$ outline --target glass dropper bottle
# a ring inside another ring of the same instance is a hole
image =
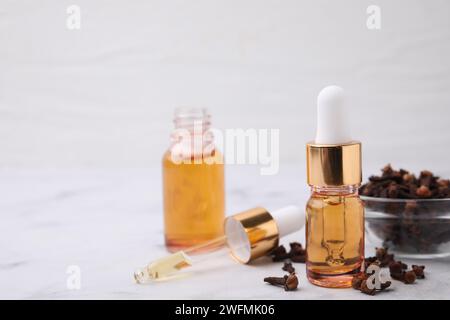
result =
[[[361,182],[362,173],[361,150],[361,143],[350,138],[348,127],[345,122],[348,116],[344,109],[346,101],[343,89],[337,86],[328,86],[321,91],[317,100],[317,130],[315,140],[307,144],[306,148],[307,162],[307,181],[311,188],[311,194],[306,207],[306,243],[307,257],[306,266],[308,280],[313,284],[324,287],[343,288],[351,287],[353,276],[360,273],[364,257],[364,208],[358,194],[358,188]]]
[[[205,260],[214,259],[217,255],[226,252],[231,254],[231,256],[241,263],[246,264],[258,258],[266,255],[278,246],[280,238],[299,230],[303,227],[305,219],[303,211],[298,206],[288,206],[270,212],[262,207],[253,208],[226,218],[224,224],[224,235],[213,240],[174,253],[165,257],[155,260],[143,268],[137,270],[134,274],[135,281],[141,284],[161,280],[168,280],[176,276],[180,270],[202,263]],[[213,249],[226,248],[226,251]]]

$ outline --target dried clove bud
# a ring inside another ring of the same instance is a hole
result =
[[[378,260],[376,256],[372,256],[374,257],[366,257],[364,261],[364,266],[365,266],[364,270],[368,270],[367,269],[371,264],[379,262],[378,261]]]
[[[376,257],[381,260],[387,253],[388,248],[381,247],[383,248],[375,248],[376,253]]]
[[[281,245],[275,249],[271,252],[272,259],[274,262],[278,261],[282,261],[289,258],[289,255],[283,245]]]
[[[387,164],[386,166],[382,168],[382,176],[384,177],[392,175],[394,171],[391,166],[391,164]]]
[[[424,272],[425,266],[412,265],[412,269],[414,272],[418,280],[419,279],[424,279],[425,277]]]
[[[402,263],[400,262],[393,262],[389,267],[390,271],[390,275],[392,279],[404,282],[405,276],[405,269],[407,268],[404,268]]]
[[[292,255],[296,255],[303,254],[304,252],[304,251],[301,244],[297,242],[293,242],[289,244],[290,246],[290,250],[289,254]]]
[[[279,286],[283,286],[286,292],[287,291],[291,291],[297,289],[298,285],[298,280],[297,276],[293,273],[290,274],[283,277],[268,277],[264,278],[264,282],[266,282],[272,285]]]
[[[295,268],[291,265],[293,264],[289,262],[285,262],[283,268],[282,266],[282,270],[286,271],[290,273],[295,273]]]
[[[392,276],[392,274],[397,275],[401,274],[407,269],[407,265],[403,263],[400,261],[394,261],[389,264],[389,269]]]
[[[385,267],[389,265],[394,259],[394,255],[388,253],[388,248],[376,248],[376,258],[378,259],[380,268],[381,267]]]
[[[440,187],[447,187],[447,189],[450,185],[450,180],[439,179],[438,178],[437,183]]]
[[[394,261],[394,254],[389,254],[388,249],[389,248],[384,247],[382,248],[375,248],[376,252],[376,255],[372,257],[366,257],[364,261],[365,270],[372,264],[376,264],[381,268],[389,266],[390,263]]]
[[[301,244],[297,242],[293,242],[291,243],[290,244],[290,250],[288,253],[283,245],[281,245],[271,252],[272,260],[276,262],[279,261],[283,261],[289,259],[293,262],[305,263],[306,259],[306,250],[304,249],[303,248]]]
[[[434,177],[433,173],[428,170],[422,170],[419,177],[419,182],[421,185],[426,187],[430,187],[432,183],[436,180]]]
[[[266,282],[272,285],[279,285],[284,286],[286,282],[286,281],[285,277],[266,277],[265,279],[264,277],[264,282]]]
[[[387,282],[381,283],[381,290],[384,290],[390,287],[391,283],[391,281],[385,281]]]
[[[353,289],[357,289],[359,290],[361,286],[363,279],[356,277],[355,276],[352,280],[352,287]]]
[[[291,261],[298,263],[305,263],[306,261],[306,254],[304,255],[298,255],[292,256],[290,257]]]
[[[403,272],[399,273],[391,273],[390,275],[392,279],[400,281],[402,281],[403,283],[404,279],[404,273],[406,272]]]
[[[301,244],[297,242],[294,242],[290,243],[290,248],[289,255],[290,259],[294,262],[298,262],[302,263],[306,262],[306,250],[304,249],[303,248]]]
[[[298,285],[298,279],[294,272],[292,273],[287,276],[284,277],[286,278],[285,285],[285,291],[292,291],[297,289]]]
[[[412,270],[405,272],[404,275],[403,282],[406,284],[410,284],[414,283],[417,277],[416,276],[415,272]]]
[[[389,198],[397,198],[398,196],[399,191],[399,187],[398,187],[396,182],[392,182],[388,187],[387,192]]]
[[[417,179],[416,178],[414,174],[407,173],[405,174],[404,174],[402,178],[405,183],[415,183],[413,182]]]
[[[368,275],[364,273],[361,273],[361,274],[354,276],[352,280],[352,287],[355,289],[359,290],[361,287],[362,282],[368,278]]]
[[[430,190],[427,186],[421,185],[416,191],[416,195],[420,198],[430,198],[432,196],[432,192]]]
[[[370,295],[375,295],[376,291],[376,289],[375,288],[371,289],[368,288],[367,284],[367,280],[363,280],[361,283],[360,289],[359,290],[364,293]]]
[[[357,290],[359,290],[364,293],[370,295],[375,295],[377,291],[382,291],[390,287],[391,283],[390,281],[386,281],[386,282],[381,284],[380,289],[372,288],[374,289],[369,289],[367,284],[368,278],[369,280],[369,275],[365,273],[360,273],[362,274],[355,275],[352,280],[352,287]]]
[[[391,278],[396,280],[401,281],[406,284],[410,284],[414,283],[417,277],[416,275],[416,271],[414,269],[409,271],[404,271],[407,269],[407,265],[403,263],[400,261],[393,261],[389,266],[389,267]],[[420,272],[420,268],[421,267],[417,268],[417,272]],[[423,269],[421,269],[422,271],[423,273]]]

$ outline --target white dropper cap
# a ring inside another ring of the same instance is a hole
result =
[[[344,90],[338,86],[332,85],[324,88],[319,94],[317,100],[317,128],[315,142],[317,144],[342,144],[351,141],[349,132],[348,131],[348,127],[345,122],[345,112],[344,108],[345,102],[345,97]]]
[[[260,207],[251,209],[226,218],[224,227],[227,240],[227,244],[230,249],[233,256],[242,263],[247,263],[255,259],[267,254],[276,247],[280,238],[301,229],[305,222],[305,218],[303,210],[296,206],[289,206],[269,212],[265,209]],[[274,221],[277,228],[272,228]]]
[[[303,227],[305,222],[305,218],[303,210],[296,206],[290,205],[271,212],[272,216],[276,222],[278,228],[279,236],[280,238],[295,232],[299,230]]]

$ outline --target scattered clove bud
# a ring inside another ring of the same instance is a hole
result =
[[[381,290],[384,290],[388,288],[389,286],[390,288],[391,282],[392,281],[387,281],[383,283],[381,283]]]
[[[400,272],[402,273],[391,273],[390,275],[392,279],[396,280],[401,281],[403,282],[404,278],[404,272]]]
[[[287,276],[285,276],[286,280],[285,285],[285,291],[292,291],[297,289],[298,285],[298,279],[294,272],[292,273]]]
[[[287,271],[289,273],[295,273],[295,268],[291,265],[293,264],[289,262],[285,262],[283,268],[282,266],[282,270]]]
[[[376,252],[376,255],[372,257],[366,257],[364,263],[365,267],[365,271],[371,264],[375,263],[381,268],[389,266],[390,263],[394,261],[394,254],[389,254],[388,250],[389,249],[384,247],[382,248],[375,248]]]
[[[403,263],[400,261],[394,261],[389,264],[389,269],[392,276],[392,274],[397,275],[402,273],[407,269],[407,265]]]
[[[405,272],[403,278],[403,282],[406,284],[410,284],[414,283],[417,277],[416,276],[415,272],[412,270]]]
[[[425,277],[424,272],[425,266],[412,265],[412,269],[414,272],[418,280],[419,279],[424,279]]]
[[[291,243],[290,244],[290,250],[288,253],[283,245],[282,245],[278,247],[271,253],[272,259],[274,261],[283,261],[289,259],[293,262],[305,263],[306,259],[306,250],[304,249],[303,248],[301,244],[297,242],[293,242]]]
[[[376,289],[375,288],[371,289],[368,288],[367,284],[367,280],[362,280],[361,285],[359,289],[362,292],[369,295],[375,295],[376,291]]]
[[[430,190],[427,186],[421,185],[416,191],[416,195],[420,198],[430,198],[432,196],[432,192]]]
[[[279,285],[284,286],[286,282],[286,279],[283,277],[266,277],[265,279],[264,277],[264,282],[266,282],[272,285]]]
[[[290,250],[289,254],[290,256],[299,255],[304,255],[305,253],[305,251],[300,243],[296,242],[292,242],[291,244],[290,242]]]
[[[290,274],[283,277],[268,277],[264,278],[264,282],[266,282],[272,285],[280,286],[284,287],[285,291],[292,291],[297,289],[298,285],[298,279],[294,272]]]
[[[355,289],[359,290],[361,287],[363,281],[366,280],[367,280],[368,276],[366,273],[361,273],[361,274],[354,276],[352,280],[352,287]]]
[[[417,277],[416,272],[413,267],[413,270],[407,271],[407,267],[408,266],[400,261],[393,261],[389,266],[389,267],[391,278],[396,280],[401,281],[406,284],[410,284],[414,283]],[[420,268],[416,268],[418,273],[419,271],[420,273]],[[421,269],[421,270],[423,274],[423,269]]]
[[[306,255],[296,255],[298,256],[293,256],[289,259],[291,259],[291,261],[298,263],[305,263],[306,261]]]
[[[376,257],[379,262],[379,266],[381,267],[385,267],[389,265],[394,259],[394,255],[388,253],[388,248],[383,248],[385,247],[381,248],[376,248]]]
[[[274,249],[271,253],[272,259],[274,262],[281,261],[282,261],[289,258],[289,255],[283,245],[280,245],[280,246]]]
[[[379,262],[378,261],[378,260],[376,256],[372,256],[374,257],[366,257],[364,261],[364,266],[365,266],[364,270],[368,270],[367,269],[371,264]]]
[[[304,249],[303,248],[301,244],[297,242],[292,242],[294,243],[290,243],[290,249],[291,247],[289,254],[290,258],[293,262],[304,263],[306,262],[306,250]]]

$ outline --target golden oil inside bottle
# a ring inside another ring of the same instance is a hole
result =
[[[314,188],[306,207],[307,219],[306,223],[307,275],[310,282],[319,286],[340,288],[351,287],[351,281],[354,275],[359,273],[364,257],[364,210],[363,205],[358,195],[356,186],[349,186],[345,187],[335,187],[331,189],[324,188],[320,189]]]
[[[190,163],[177,163],[173,161],[170,150],[163,156],[163,181],[165,236],[166,245],[171,252],[203,243],[223,235],[223,226],[225,206],[224,191],[224,173],[223,156],[219,151],[213,150],[208,156],[200,155],[201,159],[197,159],[192,155]]]

